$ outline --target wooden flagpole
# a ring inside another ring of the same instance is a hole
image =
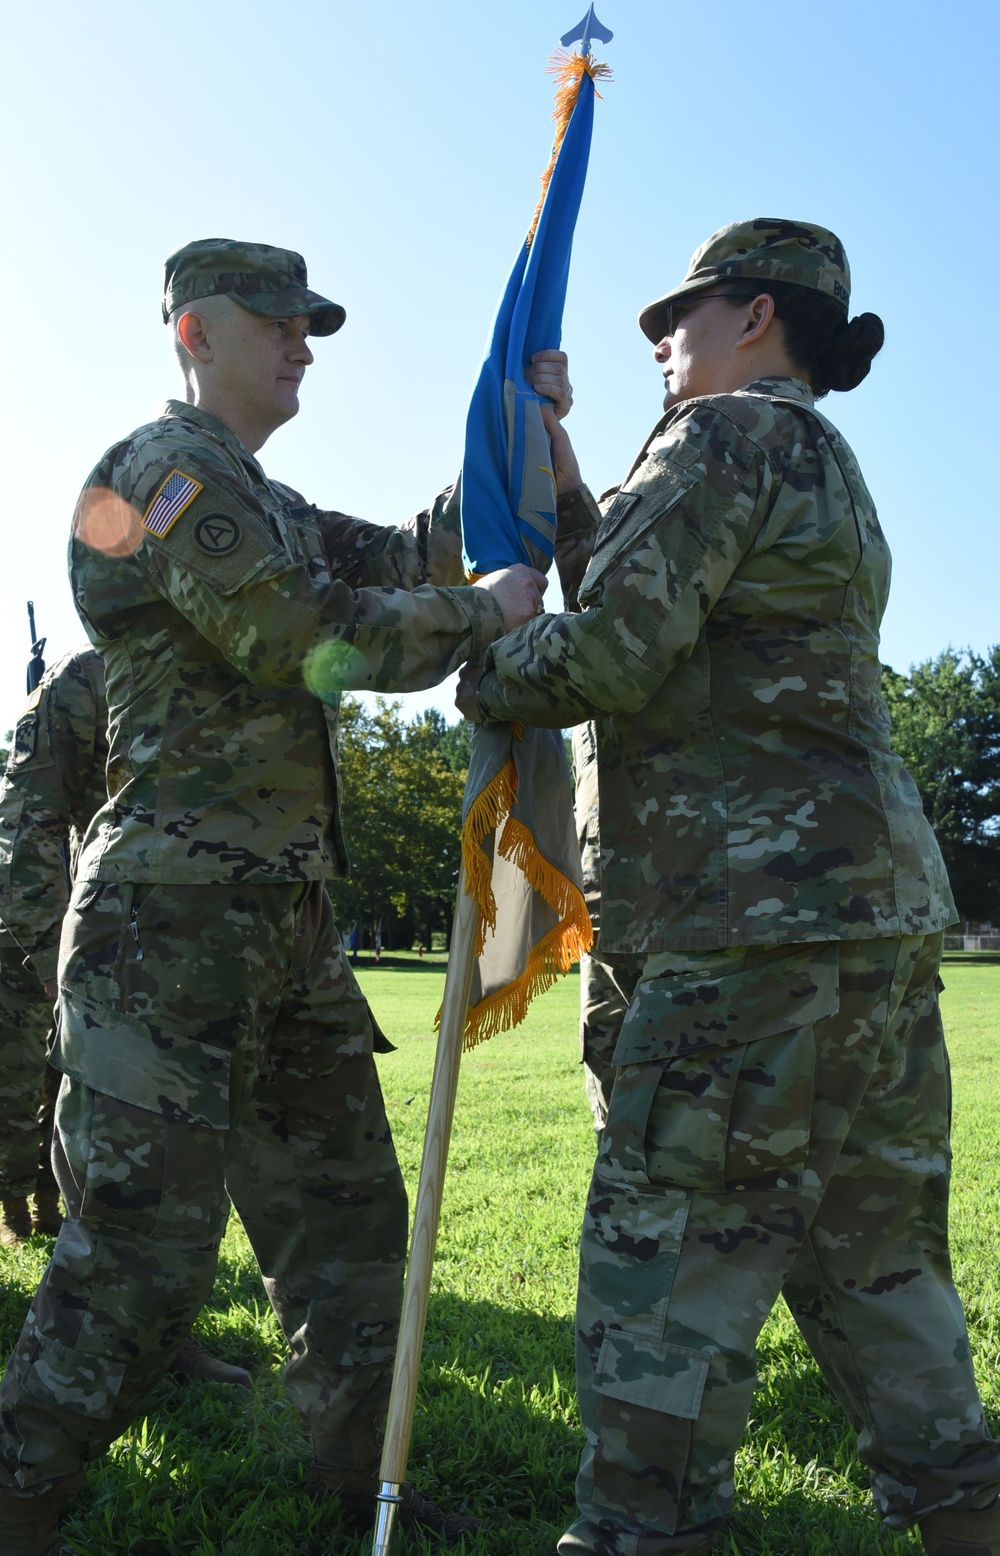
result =
[[[466,893],[464,864],[460,869],[451,949],[449,956],[419,1182],[380,1473],[372,1556],[388,1556],[409,1454],[426,1317],[451,1133],[479,924],[479,910],[474,898]]]

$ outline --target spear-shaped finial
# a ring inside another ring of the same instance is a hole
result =
[[[591,4],[586,15],[576,27],[561,37],[560,41],[564,48],[575,42],[580,41],[580,54],[589,55],[591,51],[591,39],[595,38],[604,43],[610,42],[613,37],[612,31],[603,26],[596,17],[594,4]]]

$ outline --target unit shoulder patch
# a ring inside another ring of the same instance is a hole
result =
[[[199,518],[194,525],[194,537],[198,546],[209,555],[216,556],[227,554],[238,546],[242,537],[240,525],[231,516],[221,513],[212,513]]]

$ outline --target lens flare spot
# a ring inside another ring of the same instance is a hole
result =
[[[109,489],[97,487],[86,490],[80,499],[74,519],[74,534],[89,549],[113,558],[130,556],[138,549],[143,539],[142,515],[131,504]]]
[[[340,640],[329,640],[316,645],[309,654],[304,667],[304,678],[307,689],[321,699],[334,702],[345,689],[362,687],[365,683],[366,675],[364,656],[350,645]]]

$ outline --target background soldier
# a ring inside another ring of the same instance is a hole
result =
[[[781,1291],[828,1381],[851,1417],[881,1515],[895,1529],[917,1524],[929,1556],[1000,1556],[1000,1447],[987,1432],[947,1253],[949,1084],[937,993],[942,931],[956,916],[943,864],[914,785],[889,745],[887,713],[879,693],[878,628],[888,592],[889,552],[852,451],[813,406],[814,396],[860,383],[884,337],[874,314],[848,320],[850,277],[841,242],[824,228],[763,218],[721,229],[695,254],[684,282],[639,315],[666,381],[665,411],[620,490],[606,503],[577,616],[542,617],[493,647],[460,688],[460,706],[474,716],[561,726],[595,718],[601,882],[600,954],[625,1007],[582,1240],[576,1376],[587,1439],[576,1487],[579,1516],[558,1546],[568,1556],[702,1556],[714,1547],[731,1509],[733,1463],[753,1396],[755,1340]],[[561,499],[590,504],[565,433],[550,427]]]
[[[4,1105],[0,1125],[3,1207],[0,1241],[10,1248],[29,1234],[31,1226],[26,1196],[35,1193],[35,1230],[54,1235],[60,1227],[58,1192],[50,1161],[52,1117],[60,1076],[45,1063],[56,987],[59,936],[77,858],[87,824],[106,799],[106,709],[99,655],[89,649],[68,656],[36,684],[15,729],[0,798],[0,916],[3,922],[3,948],[0,958],[0,1085]]]
[[[46,673],[32,694],[15,730],[7,771],[0,789],[0,910],[6,949],[0,969],[0,1162],[4,1195],[0,1242],[15,1247],[31,1230],[26,1194],[35,1192],[34,1231],[54,1235],[60,1228],[59,1192],[51,1162],[52,1123],[60,1076],[46,1061],[55,998],[59,935],[88,822],[106,801],[107,709],[101,658],[93,648],[72,651]],[[182,1342],[168,1369],[175,1378],[252,1386],[247,1370],[220,1361],[190,1334]]]
[[[61,1223],[58,1188],[50,1163],[52,1119],[59,1076],[46,1062],[47,1042],[51,1031],[53,1002],[38,977],[24,966],[21,948],[5,928],[0,931],[0,1245],[14,1250],[33,1234],[56,1235]]]
[[[23,952],[4,925],[0,922],[0,1245],[14,1250],[34,1232],[54,1236],[61,1222],[58,1190],[50,1163],[52,1120],[59,1074],[47,1066],[45,1056],[50,1032],[55,984],[53,967],[52,989],[47,991],[38,975],[24,964]],[[27,668],[28,714],[37,705],[39,684],[45,672],[44,654],[46,639],[37,634],[33,601],[27,601],[31,651]],[[18,755],[16,739],[8,762],[11,766]],[[27,1203],[30,1195],[35,1199],[34,1216]],[[98,803],[104,798],[103,781]]]

